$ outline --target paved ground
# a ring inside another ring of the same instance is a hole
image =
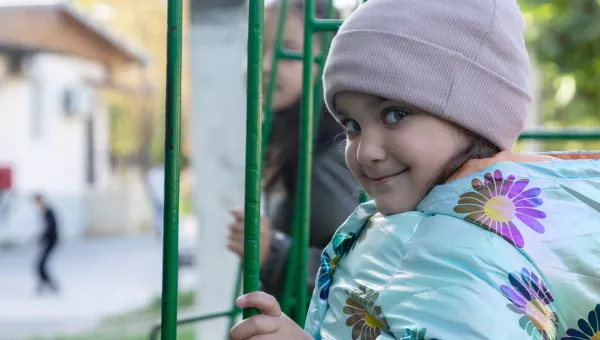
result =
[[[26,337],[77,332],[94,327],[104,317],[125,312],[145,304],[161,293],[161,243],[156,237],[144,236],[129,238],[88,240],[64,244],[51,260],[50,267],[60,284],[62,290],[60,296],[47,296],[39,297],[34,294],[35,287],[33,265],[37,252],[35,245],[0,252],[0,340],[14,340]],[[180,289],[187,289],[193,286],[195,281],[195,272],[191,269],[182,269],[179,274]]]

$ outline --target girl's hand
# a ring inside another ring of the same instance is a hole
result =
[[[229,332],[229,340],[244,340],[248,339],[253,340],[279,340],[283,339],[288,340],[313,340],[308,334],[293,321],[282,312],[278,303],[274,297],[263,292],[257,291],[245,295],[238,298],[236,302],[237,306],[241,308],[256,308],[261,310],[263,314],[253,316],[240,322]]]
[[[235,253],[242,259],[244,255],[244,210],[233,210],[231,212],[234,218],[234,222],[229,225],[229,233],[228,248]],[[269,254],[271,245],[271,230],[270,221],[265,217],[261,215],[260,228],[260,247],[259,251],[260,255],[260,263],[261,267]]]

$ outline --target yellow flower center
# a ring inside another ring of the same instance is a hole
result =
[[[332,258],[331,259],[329,263],[330,267],[330,273],[334,271],[335,268],[341,257],[342,256],[338,255]]]
[[[366,313],[365,320],[365,322],[369,327],[374,328],[383,328],[384,324],[379,320],[375,317],[369,313]]]
[[[549,309],[542,301],[536,299],[529,302],[526,306],[526,315],[529,320],[534,324],[537,329],[541,331],[545,331],[549,336],[555,333],[554,325],[553,320],[554,317]]]
[[[514,204],[511,199],[505,196],[496,196],[487,201],[484,207],[484,211],[486,216],[497,222],[506,222],[511,221],[514,216],[516,210]]]
[[[589,339],[592,340],[600,340],[600,331],[596,333]]]

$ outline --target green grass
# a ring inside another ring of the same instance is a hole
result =
[[[128,322],[132,320],[152,318],[156,319],[161,317],[161,311],[162,297],[156,297],[146,306],[139,308],[127,313],[108,318],[104,323],[115,323]],[[178,310],[183,311],[187,310],[194,306],[195,291],[183,291],[178,296]]]
[[[37,337],[29,340],[148,340],[152,326],[160,319],[161,313],[161,297],[157,297],[147,305],[143,307],[135,309],[129,312],[113,316],[106,319],[95,329],[91,331],[74,335],[67,335],[47,337]],[[189,311],[194,305],[195,292],[191,291],[184,291],[179,294],[178,299],[178,309],[179,313]],[[194,331],[195,325],[185,325],[178,328],[177,340],[195,340]]]
[[[143,333],[132,334],[101,332],[94,332],[94,333],[71,336],[60,336],[51,339],[53,340],[149,340],[149,332]],[[177,337],[178,340],[195,340],[194,331],[193,326],[185,326],[178,330]]]

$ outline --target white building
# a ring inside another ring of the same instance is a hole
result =
[[[38,213],[30,200],[35,192],[43,193],[57,212],[63,239],[71,239],[82,235],[90,225],[93,216],[103,216],[97,210],[102,200],[111,183],[108,110],[107,105],[97,93],[98,88],[113,86],[113,71],[121,68],[142,65],[145,58],[90,22],[66,5],[9,6],[0,4],[0,168],[11,169],[12,184],[9,190],[0,188],[0,242],[20,243],[31,239],[39,232]],[[101,223],[125,223],[128,221],[107,221]],[[105,203],[119,204],[118,200],[110,202]]]

